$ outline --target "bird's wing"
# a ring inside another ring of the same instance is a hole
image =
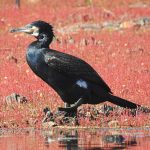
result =
[[[83,79],[83,80],[91,82],[99,85],[108,92],[112,93],[111,92],[111,91],[107,84],[104,81],[98,74],[89,64],[82,60],[74,56],[68,54],[62,53],[55,51],[50,51],[52,52],[47,52],[44,54],[44,58],[46,63],[50,67],[61,73],[66,75],[66,76],[74,78]]]

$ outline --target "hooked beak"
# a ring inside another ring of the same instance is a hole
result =
[[[10,30],[11,33],[18,32],[23,32],[29,34],[30,34],[37,37],[39,34],[39,28],[34,26],[30,26],[29,25],[22,27],[18,28],[14,28]]]

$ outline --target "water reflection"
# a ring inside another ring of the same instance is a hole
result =
[[[125,139],[122,135],[105,135],[103,139],[104,139],[105,142],[109,143],[122,144],[124,143]]]
[[[65,132],[62,134],[63,136],[58,138],[58,141],[60,145],[60,147],[64,147],[68,150],[72,149],[73,150],[77,150],[79,148],[78,145],[78,139],[79,139],[77,130],[73,130],[75,131]]]
[[[122,135],[106,135],[105,137],[104,135],[104,140],[106,143],[110,143],[114,144],[114,145],[115,147],[113,147],[113,149],[116,148],[122,148],[122,149],[131,147],[132,146],[136,146],[137,144],[136,137],[134,136],[129,139],[127,139]],[[118,145],[120,147],[117,147],[115,145]]]
[[[148,129],[144,131],[145,130],[137,129],[124,130],[100,129],[73,129],[75,130],[68,129],[64,129],[42,130],[44,131],[38,130],[31,130],[23,129],[11,130],[7,130],[1,129],[0,132],[0,141],[1,149],[9,150],[15,150],[19,149],[24,150],[29,149],[36,150],[40,149],[61,150],[95,150],[110,149],[108,150],[117,149],[126,149],[130,148],[134,149],[149,149],[150,145],[149,141],[150,139],[150,130]]]
[[[139,133],[138,136],[137,136],[129,131],[130,132],[122,132],[122,134],[118,134],[121,132],[119,131],[113,131],[105,130],[107,131],[97,130],[65,130],[63,129],[58,132],[57,130],[57,137],[59,138],[55,138],[55,141],[57,141],[59,145],[60,148],[64,148],[67,150],[76,150],[80,149],[89,150],[110,149],[122,149],[129,148],[133,146],[138,146],[139,137]],[[46,134],[45,141],[46,139],[45,143],[47,144],[49,143],[50,145],[52,141],[52,137],[47,135]],[[150,139],[149,135],[147,138]]]

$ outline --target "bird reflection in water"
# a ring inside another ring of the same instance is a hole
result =
[[[46,147],[52,147],[53,142],[57,143],[59,148],[61,149],[72,150],[83,150],[81,149],[88,150],[99,150],[107,148],[110,149],[117,149],[128,148],[132,146],[136,146],[137,145],[137,141],[136,136],[127,137],[122,135],[123,134],[119,134],[105,133],[103,134],[97,130],[93,131],[79,130],[67,130],[61,129],[63,130],[59,130],[52,132],[48,131],[48,135],[47,133],[42,135],[44,135],[45,143]]]

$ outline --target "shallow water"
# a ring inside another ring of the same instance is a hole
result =
[[[45,130],[23,129],[19,129],[11,130],[1,129],[0,132],[0,149],[3,150],[57,150],[100,150],[105,149],[109,150],[116,149],[124,149],[149,150],[150,148],[150,128],[140,128],[118,129],[112,129],[103,128],[99,129],[61,129]]]

